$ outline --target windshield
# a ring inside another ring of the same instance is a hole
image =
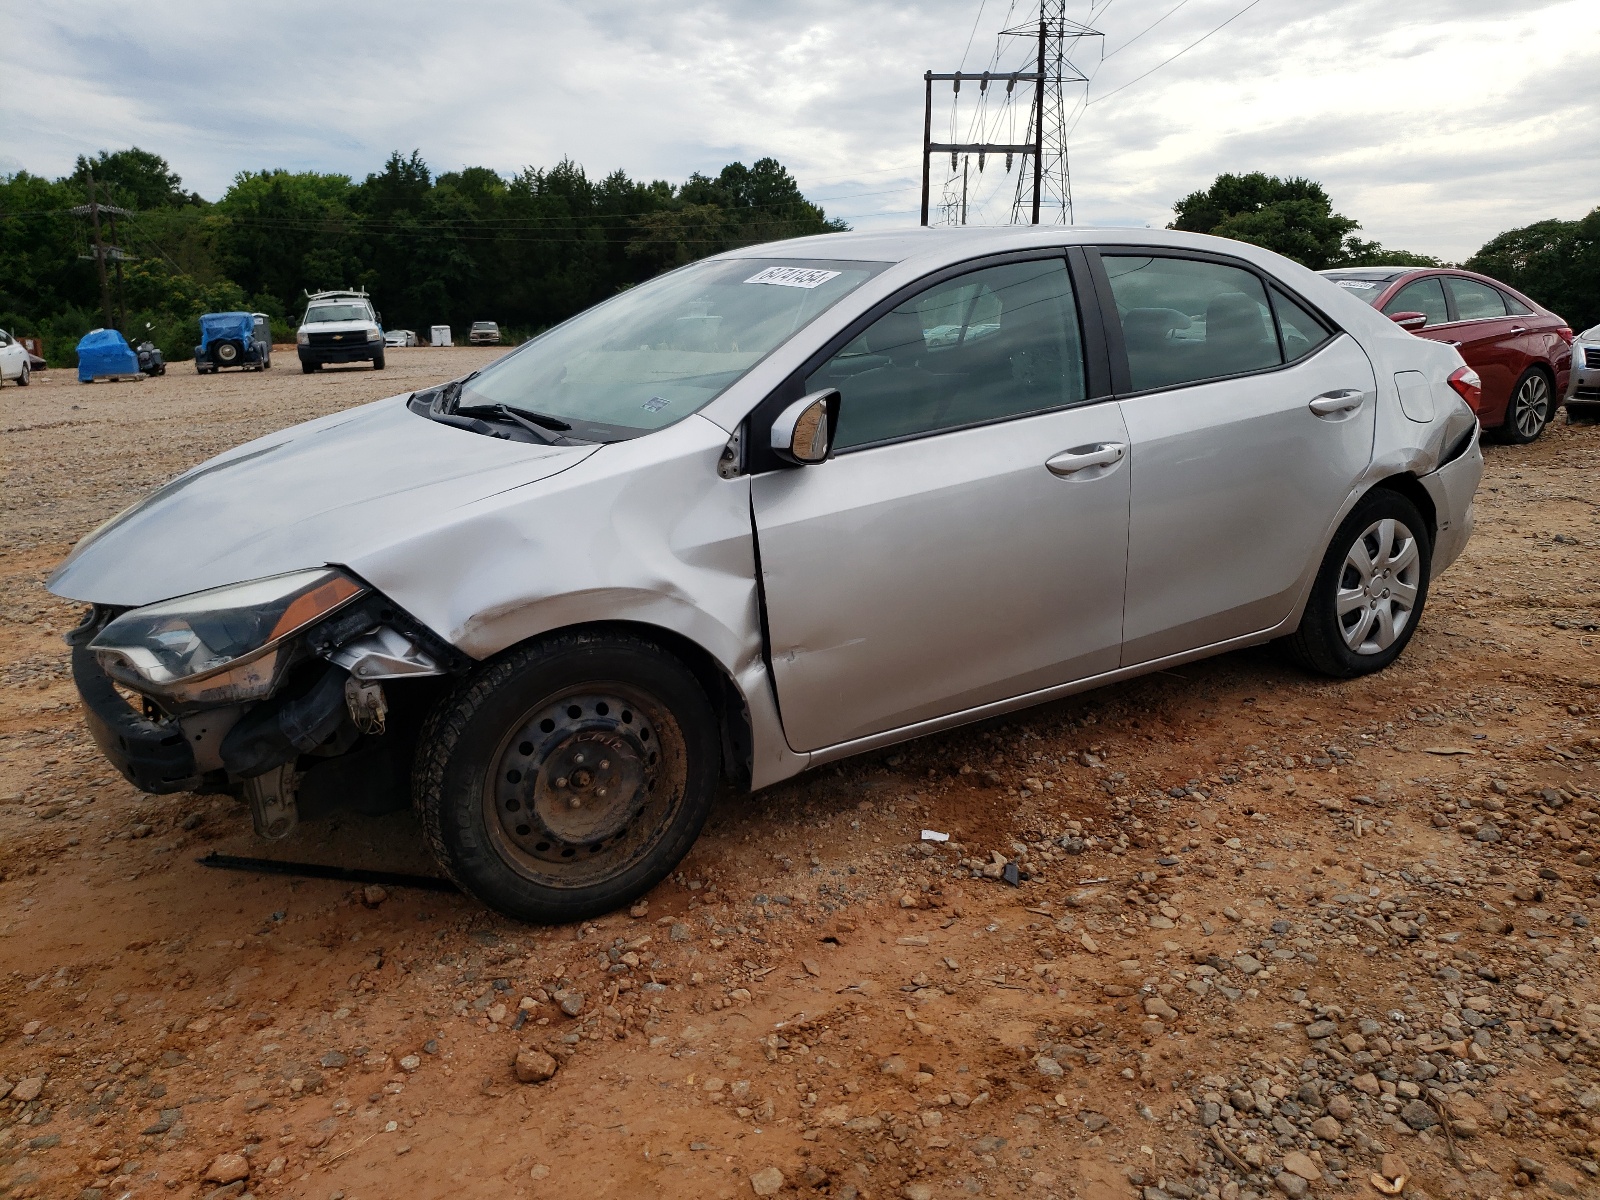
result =
[[[554,416],[601,437],[628,437],[666,427],[703,407],[789,338],[889,264],[852,261],[739,259],[702,261],[634,287],[544,333],[466,381],[460,393],[459,407],[501,404]]]
[[[305,315],[303,324],[322,323],[344,321],[372,321],[371,311],[366,305],[357,303],[344,303],[342,304],[320,304],[309,307]]]
[[[1367,276],[1324,274],[1330,281],[1371,305],[1375,305],[1394,279],[1399,278],[1398,274],[1382,278]]]

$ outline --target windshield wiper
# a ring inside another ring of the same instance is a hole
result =
[[[549,445],[561,441],[560,430],[570,430],[570,425],[555,418],[518,409],[497,403],[490,405],[475,405],[460,407],[448,415],[481,419],[496,419],[519,426]]]
[[[459,406],[452,411],[462,415],[473,416],[494,415],[518,418],[522,422],[530,422],[545,429],[560,432],[572,430],[571,424],[553,416],[526,409],[506,405],[502,403],[495,404]]]

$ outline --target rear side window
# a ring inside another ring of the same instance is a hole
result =
[[[1076,302],[1063,259],[1050,259],[987,267],[938,283],[896,306],[807,378],[807,391],[837,388],[842,396],[836,446],[845,449],[1038,412],[1082,401],[1086,396],[1084,360]]]
[[[1450,319],[1440,276],[1428,276],[1408,284],[1399,290],[1383,307],[1382,311],[1387,315],[1403,312],[1421,312],[1427,317],[1427,326],[1448,323]]]
[[[1509,293],[1502,292],[1501,295],[1508,312],[1512,315],[1532,315],[1532,309]]]
[[[1278,323],[1285,360],[1292,362],[1310,353],[1329,339],[1333,334],[1324,324],[1303,306],[1274,287],[1270,289],[1272,304]]]
[[[1204,261],[1156,256],[1104,255],[1103,260],[1121,321],[1133,391],[1139,391],[1252,372],[1283,363],[1265,288],[1254,274],[1240,268]]]
[[[1458,320],[1469,320],[1502,317],[1507,313],[1504,296],[1495,287],[1462,277],[1449,277],[1447,281],[1456,307]]]

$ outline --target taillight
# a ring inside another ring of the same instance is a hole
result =
[[[1557,335],[1565,344],[1570,346],[1574,339],[1574,332],[1570,327],[1563,325],[1555,331]]]
[[[1449,375],[1447,382],[1475,412],[1481,399],[1481,379],[1477,372],[1470,367],[1462,366]]]

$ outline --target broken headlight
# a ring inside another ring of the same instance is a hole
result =
[[[111,621],[89,645],[105,671],[115,680],[137,690],[188,703],[228,703],[266,696],[276,683],[281,659],[279,648],[288,637],[361,595],[365,587],[336,570],[324,568],[297,572],[213,589],[131,610]]]

